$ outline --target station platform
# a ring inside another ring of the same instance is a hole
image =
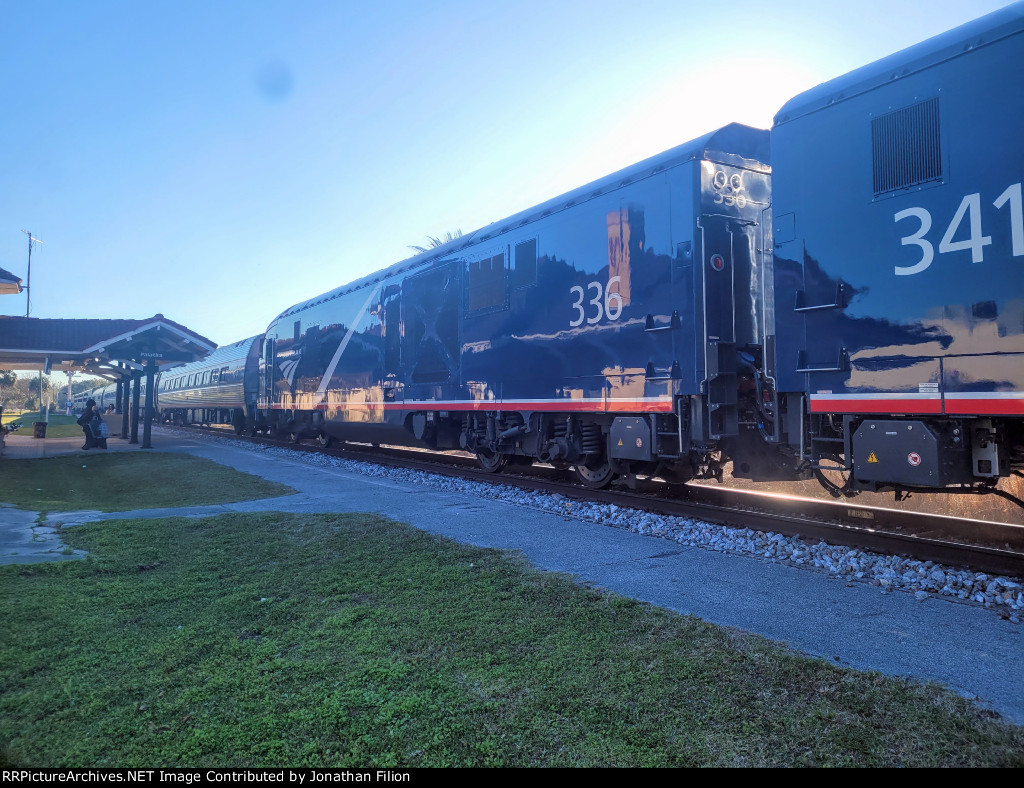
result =
[[[53,438],[34,438],[30,430],[10,434],[5,438],[4,447],[0,453],[0,457],[7,459],[36,459],[77,453],[88,454],[92,453],[134,451],[140,450],[141,442],[133,444],[126,439],[112,437],[107,439],[107,449],[95,449],[83,450],[84,433],[73,437]],[[152,448],[145,451],[159,450],[160,437],[154,432],[152,438]]]

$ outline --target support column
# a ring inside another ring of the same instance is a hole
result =
[[[141,387],[142,370],[132,370],[132,377],[133,382],[132,391],[131,426],[131,435],[129,443],[134,444],[139,444],[138,434]]]
[[[122,374],[122,380],[120,384],[121,394],[121,398],[119,402],[119,411],[122,415],[120,438],[125,439],[129,439],[130,419],[130,410],[129,397],[131,386],[131,378],[126,374]]]
[[[146,375],[147,385],[144,420],[143,437],[142,448],[151,448],[151,426],[155,402],[154,398],[155,390],[155,376],[156,366],[154,361],[151,358],[146,364]]]
[[[115,406],[115,412],[120,415],[123,411],[123,377],[116,382]]]

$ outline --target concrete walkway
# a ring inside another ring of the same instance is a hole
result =
[[[180,452],[205,457],[236,469],[290,485],[299,493],[279,498],[222,505],[103,514],[96,512],[66,512],[49,516],[48,523],[62,522],[63,527],[100,519],[129,519],[175,515],[193,516],[269,510],[295,512],[375,512],[468,544],[520,550],[539,568],[571,573],[591,583],[683,613],[787,643],[800,651],[852,667],[937,681],[982,702],[1020,725],[1024,723],[1024,628],[1000,618],[996,612],[933,597],[919,601],[906,592],[883,594],[875,587],[836,579],[819,572],[683,546],[670,541],[509,504],[390,481],[276,456],[154,430],[154,450]],[[6,457],[19,456],[11,443]],[[0,521],[13,510],[0,508]]]
[[[61,540],[59,534],[60,529],[54,522],[38,523],[40,513],[16,509],[6,502],[0,502],[0,564],[69,560],[83,557],[84,553],[68,549]],[[84,435],[78,435],[74,437],[35,439],[30,428],[7,436],[4,449],[0,453],[0,474],[3,474],[3,463],[20,459],[40,459],[71,454],[80,454],[84,457],[105,452],[101,449],[82,450]],[[139,444],[129,444],[127,440],[109,439],[107,452],[139,451]]]

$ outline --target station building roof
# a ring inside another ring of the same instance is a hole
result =
[[[0,295],[11,295],[20,293],[22,289],[21,285],[22,279],[16,275],[0,267]]]
[[[157,314],[150,318],[138,319],[53,319],[0,316],[0,368],[26,370],[85,372],[103,377],[117,376],[130,369],[139,369],[150,360],[163,369],[203,358],[216,348],[216,344],[182,325]]]

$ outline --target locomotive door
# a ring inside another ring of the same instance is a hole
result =
[[[404,389],[401,363],[402,321],[402,293],[399,285],[391,285],[385,289],[382,295],[384,344],[384,373],[382,382],[384,405],[401,404],[404,399]]]
[[[272,337],[267,337],[264,344],[261,386],[261,395],[258,400],[261,408],[268,409],[273,406],[274,396],[274,382],[276,354],[276,340]]]
[[[404,329],[401,344],[402,367],[405,373],[406,396],[413,399],[447,399],[456,397],[460,378],[461,340],[460,332],[461,262],[452,262],[404,279],[402,287],[401,310]]]
[[[704,338],[704,377],[702,388],[705,393],[706,415],[705,436],[715,440],[736,434],[738,429],[737,394],[737,287],[743,278],[736,270],[746,255],[742,251],[749,246],[749,226],[729,217],[704,214],[697,223],[701,230],[702,262],[699,276]],[[740,260],[736,259],[736,250],[741,251]]]

